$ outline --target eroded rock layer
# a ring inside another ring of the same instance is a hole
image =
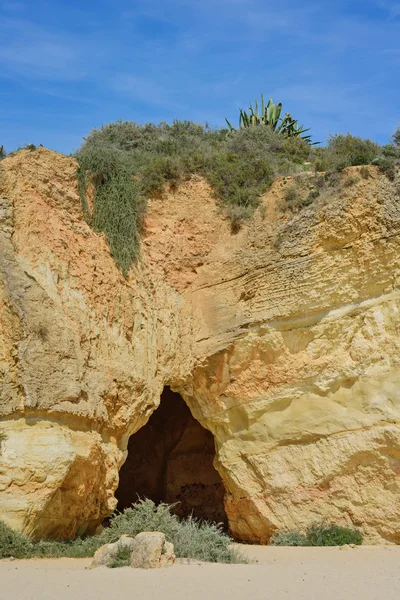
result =
[[[284,210],[285,179],[276,182],[251,221],[235,236],[218,210],[207,184],[196,178],[177,191],[151,201],[140,259],[125,280],[117,270],[103,236],[93,232],[83,219],[73,160],[43,149],[20,152],[0,163],[0,434],[0,519],[34,536],[70,537],[93,529],[115,509],[119,470],[126,457],[129,436],[142,427],[157,408],[164,385],[180,393],[199,422],[215,436],[215,463],[225,487],[225,507],[232,533],[242,540],[265,543],[276,529],[301,528],[324,519],[360,527],[370,543],[400,542],[400,424],[400,198],[398,187],[372,168],[370,179],[360,178],[294,214]]]

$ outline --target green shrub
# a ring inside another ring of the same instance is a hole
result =
[[[343,186],[347,188],[357,184],[360,180],[358,177],[354,176],[350,176],[346,178],[343,183]]]
[[[31,550],[32,544],[28,538],[13,530],[0,520],[0,559],[12,557],[17,558],[29,558],[31,555]]]
[[[381,147],[379,156],[383,156],[386,158],[390,158],[396,161],[400,162],[400,145],[392,144],[388,144]]]
[[[381,146],[380,153],[372,163],[373,164],[378,166],[381,173],[387,176],[388,180],[394,181],[396,178],[396,174],[400,165],[400,146],[393,144],[387,144],[389,145]]]
[[[294,186],[290,187],[285,190],[284,199],[288,208],[292,210],[298,208],[301,204],[301,199],[298,192]]]
[[[393,135],[392,137],[393,141],[393,144],[398,147],[400,147],[400,126]]]
[[[30,551],[31,556],[43,558],[58,558],[62,557],[79,558],[89,557],[93,556],[96,551],[104,542],[102,542],[100,536],[89,536],[82,538],[78,538],[71,540],[62,541],[58,540],[45,539],[35,542],[31,542],[32,545]]]
[[[126,154],[117,148],[104,146],[97,144],[83,148],[78,155],[79,164],[78,179],[84,214],[95,230],[106,234],[111,253],[117,265],[125,276],[137,254],[139,249],[139,234],[146,208],[146,200],[139,185],[131,172]],[[89,179],[95,184],[95,192],[93,213],[90,213],[86,195],[86,187]]]
[[[332,154],[338,165],[344,164],[344,166],[353,166],[370,164],[372,160],[376,157],[379,152],[379,145],[368,139],[364,139],[347,134],[347,135],[338,134],[329,138],[327,148]]]
[[[305,142],[302,138],[296,137],[291,137],[284,139],[283,144],[282,155],[290,162],[303,165],[310,157],[311,150],[309,144]]]
[[[217,196],[226,206],[237,206],[255,209],[258,205],[260,196],[271,185],[273,178],[273,173],[270,162],[267,157],[260,156],[250,153],[237,154],[233,152],[220,152],[214,158],[211,164],[211,168],[207,174],[207,178],[214,189]]]
[[[363,179],[367,180],[372,177],[372,175],[369,168],[366,166],[362,166],[360,169],[360,175]]]
[[[162,190],[166,183],[168,183],[173,187],[177,186],[183,178],[184,166],[177,156],[158,156],[144,168],[142,172],[142,184],[144,192],[149,195]]]
[[[114,560],[109,566],[111,568],[117,568],[121,567],[130,566],[131,550],[129,547],[123,546],[118,546],[117,553],[117,554]]]
[[[209,562],[221,562],[226,563],[243,562],[244,558],[230,547],[231,539],[224,533],[218,525],[207,523],[191,518],[180,520],[177,516],[172,514],[170,506],[162,503],[157,506],[150,499],[144,499],[135,504],[130,508],[112,518],[110,527],[101,534],[104,543],[116,542],[123,533],[133,536],[145,531],[158,531],[164,533],[168,541],[173,543],[176,556],[182,558],[196,559]]]
[[[279,546],[307,546],[307,539],[305,535],[298,532],[293,531],[289,531],[285,532],[278,533],[272,536],[270,540],[270,545]]]
[[[351,166],[366,165],[370,164],[379,153],[380,149],[379,145],[368,139],[364,139],[347,134],[338,134],[330,137],[325,148],[317,148],[312,151],[314,167],[316,171],[326,171],[331,170],[340,171],[347,167]]]
[[[397,167],[397,160],[387,156],[382,155],[373,160],[373,164],[379,166],[379,171],[387,177],[390,181],[394,181],[396,177]]]
[[[349,544],[361,545],[363,540],[361,532],[357,530],[333,524],[323,524],[319,525],[315,525],[308,528],[306,534],[308,546],[339,546]]]
[[[3,145],[0,145],[0,161],[5,158],[7,154]]]
[[[148,531],[159,531],[165,534],[168,541],[173,543],[176,556],[182,558],[195,559],[210,562],[233,563],[246,562],[245,558],[236,550],[230,547],[232,540],[221,530],[220,526],[192,519],[181,520],[171,513],[171,507],[165,504],[155,505],[150,499],[141,500],[130,508],[112,518],[109,527],[104,529],[101,534],[69,541],[43,540],[36,542],[11,529],[0,521],[0,558],[6,558],[12,556],[16,558],[46,557],[50,558],[63,557],[79,558],[93,556],[96,550],[104,544],[116,542],[122,534],[134,536],[141,532]],[[121,566],[126,563],[127,555],[121,551],[118,555],[115,566]]]
[[[333,524],[322,524],[310,526],[304,534],[297,532],[283,532],[273,535],[270,541],[270,545],[291,546],[340,546],[350,544],[361,545],[363,541],[362,533],[358,530]]]
[[[296,212],[307,206],[311,205],[320,195],[323,190],[329,185],[328,181],[328,177],[316,175],[313,177],[307,174],[306,175],[297,177],[293,180],[294,184],[285,190],[284,197],[286,207],[293,212]]]

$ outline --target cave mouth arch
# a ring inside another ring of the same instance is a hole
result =
[[[147,497],[156,503],[165,502],[169,504],[177,503],[173,510],[180,517],[192,516],[210,521],[220,523],[227,527],[228,522],[224,507],[224,499],[225,491],[221,477],[213,465],[215,451],[213,435],[194,418],[180,394],[172,391],[169,387],[165,387],[161,396],[160,405],[143,427],[129,438],[127,458],[120,471],[120,480],[116,495],[118,501],[117,510],[122,511],[141,497]]]

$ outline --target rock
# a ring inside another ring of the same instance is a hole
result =
[[[119,549],[127,548],[130,550],[132,550],[134,546],[134,538],[130,536],[126,535],[122,535],[118,541],[114,543],[105,544],[98,549],[94,555],[91,565],[92,568],[102,566],[109,566],[116,558],[118,554]]]
[[[357,549],[361,546],[359,546],[354,544],[345,544],[341,546],[340,545],[340,550]]]
[[[231,235],[228,221],[221,215],[206,183],[197,178],[149,203],[141,256],[125,280],[114,264],[104,235],[94,232],[83,219],[74,159],[42,149],[20,152],[0,162],[0,432],[5,435],[0,444],[0,516],[6,523],[33,537],[68,538],[94,530],[114,509],[119,470],[126,457],[127,442],[157,408],[162,389],[168,385],[181,394],[196,419],[213,434],[216,448],[214,463],[223,481],[229,526],[236,539],[265,544],[275,530],[302,530],[317,522],[327,521],[361,528],[366,544],[397,542],[400,538],[398,510],[400,499],[400,259],[400,207],[394,184],[372,166],[370,177],[333,193],[294,214],[281,209],[290,178],[276,180],[252,219],[235,235]],[[359,173],[356,167],[345,171],[344,177]]]
[[[131,566],[135,568],[140,568],[147,569],[171,566],[175,563],[174,547],[172,543],[166,542],[165,535],[159,532],[142,532],[136,536],[132,547],[131,562]]]

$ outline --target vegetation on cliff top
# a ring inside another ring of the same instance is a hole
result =
[[[300,171],[310,152],[309,143],[299,138],[291,138],[280,135],[268,128],[243,129],[231,135],[225,130],[214,130],[190,122],[174,121],[171,126],[166,123],[141,125],[120,121],[92,131],[78,152],[80,189],[87,217],[97,231],[104,231],[107,236],[113,256],[124,274],[128,271],[138,251],[140,232],[146,208],[146,201],[149,196],[161,192],[166,184],[174,186],[196,174],[203,176],[209,181],[224,211],[231,217],[233,229],[237,228],[241,219],[249,217],[257,205],[259,197],[268,187],[278,174]],[[95,188],[94,210],[91,215],[84,195],[88,181],[93,181]]]
[[[188,121],[174,121],[171,126],[166,123],[139,125],[135,123],[118,121],[93,130],[77,153],[80,188],[85,214],[95,230],[106,233],[114,259],[125,276],[138,253],[140,235],[148,196],[162,192],[165,185],[175,186],[197,174],[205,178],[210,184],[223,211],[230,217],[233,231],[238,229],[242,220],[250,217],[258,205],[260,196],[265,192],[277,176],[310,171],[338,172],[348,166],[377,164],[390,178],[394,179],[396,162],[400,161],[400,148],[395,142],[382,147],[372,141],[341,134],[330,137],[326,147],[313,148],[307,139],[302,138],[303,128],[296,124],[296,133],[291,136],[277,126],[278,120],[269,115],[264,126],[244,126],[236,130],[214,130]],[[89,180],[95,185],[94,209],[91,214],[85,194]]]
[[[85,217],[94,230],[105,233],[115,262],[125,277],[139,252],[141,231],[149,197],[162,192],[166,185],[173,187],[195,175],[201,175],[209,182],[222,209],[230,218],[233,232],[238,230],[242,221],[250,217],[259,203],[259,199],[277,176],[313,171],[335,173],[348,166],[376,164],[393,181],[400,161],[400,128],[395,132],[391,143],[381,147],[372,141],[347,134],[331,135],[325,147],[314,147],[304,128],[288,113],[281,117],[282,105],[273,103],[271,98],[266,106],[263,97],[260,107],[250,105],[249,112],[241,110],[238,131],[228,123],[230,129],[214,129],[187,121],[174,121],[172,125],[165,123],[140,125],[133,122],[118,121],[92,130],[76,154],[79,165],[78,173],[79,187]],[[293,190],[288,196],[288,204],[298,209],[314,201],[319,194],[313,191],[304,199],[295,199]],[[89,182],[94,186],[94,201],[92,211],[86,197]],[[0,160],[6,156],[4,148],[0,146]],[[31,144],[27,144],[27,150],[35,147]],[[324,181],[326,186],[334,178]]]
[[[115,515],[111,520],[110,527],[104,529],[101,534],[68,541],[45,540],[33,541],[27,537],[13,530],[0,521],[0,559],[9,557],[22,558],[45,557],[49,558],[66,557],[80,558],[93,556],[97,549],[104,544],[115,542],[124,534],[134,536],[143,531],[158,531],[164,533],[168,541],[173,543],[176,556],[181,558],[194,559],[208,562],[229,563],[235,563],[246,562],[245,558],[237,551],[230,546],[232,541],[217,525],[192,519],[180,519],[171,513],[171,507],[166,504],[155,505],[151,500],[143,499],[122,513]]]

